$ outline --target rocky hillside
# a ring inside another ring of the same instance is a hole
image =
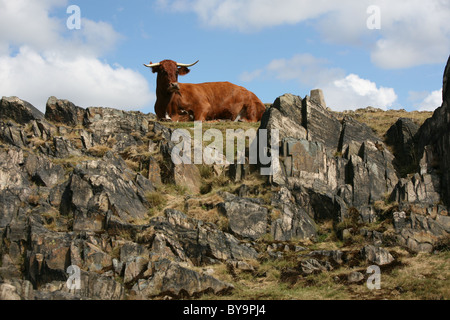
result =
[[[15,97],[1,99],[0,114],[0,299],[99,299],[103,300],[204,298],[263,299],[343,299],[416,298],[449,299],[448,253],[450,225],[450,107],[450,60],[444,75],[444,104],[424,123],[416,118],[400,117],[385,133],[364,124],[359,113],[336,114],[327,109],[318,91],[304,98],[289,94],[279,97],[267,111],[259,125],[261,129],[280,129],[281,171],[269,178],[259,175],[259,166],[249,165],[218,166],[174,164],[171,159],[172,150],[171,133],[175,128],[191,128],[192,124],[159,123],[150,115],[104,108],[81,108],[68,101],[51,97],[47,103],[45,115],[28,103]],[[367,266],[381,266],[383,281],[380,291],[366,288]],[[70,265],[80,268],[80,288],[69,289],[66,283]],[[228,128],[253,128],[247,124],[233,123],[204,124],[222,130]]]

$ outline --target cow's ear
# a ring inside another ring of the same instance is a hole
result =
[[[182,76],[187,75],[190,71],[191,70],[186,67],[180,67],[178,70],[179,75]]]
[[[153,73],[158,73],[160,69],[160,67],[158,66],[154,67],[151,68]]]

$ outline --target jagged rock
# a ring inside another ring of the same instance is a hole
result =
[[[349,116],[345,116],[343,120],[342,129],[339,144],[338,150],[345,154],[347,160],[353,154],[358,154],[362,144],[366,141],[377,141],[378,139],[375,135],[372,129],[366,125],[355,120]]]
[[[400,203],[402,202],[415,203],[437,204],[442,200],[439,193],[440,187],[440,181],[439,177],[433,174],[426,174],[422,175],[418,173],[411,178],[407,179],[401,179],[398,183],[396,187],[391,195],[391,199]]]
[[[309,259],[301,262],[299,267],[303,274],[307,275],[330,271],[333,269],[331,265],[328,261],[321,261],[314,259]]]
[[[123,159],[115,157],[112,153],[108,152],[102,160],[98,160],[82,162],[74,171],[71,176],[70,181],[63,197],[63,201],[61,205],[62,213],[66,215],[74,214],[74,230],[83,231],[100,231],[105,230],[108,215],[112,215],[116,216],[126,223],[134,219],[142,219],[146,216],[148,209],[144,204],[144,198],[145,190],[134,180],[136,175],[129,170],[123,160]],[[139,179],[146,179],[142,177]]]
[[[60,100],[53,96],[48,99],[46,106],[45,118],[50,121],[63,124],[74,127],[79,125],[83,125],[83,122],[85,114],[85,109],[76,106],[71,102],[67,100]]]
[[[440,192],[442,199],[446,205],[450,205],[450,95],[449,82],[448,80],[450,76],[450,56],[444,72],[443,81],[443,103],[441,107],[436,110],[431,118],[426,120],[419,130],[416,136],[417,142],[417,153],[420,158],[426,150],[426,146],[430,146],[435,159],[439,159],[437,166],[439,168],[441,181],[441,187]]]
[[[286,94],[276,99],[272,107],[266,110],[262,118],[260,129],[268,129],[270,135],[270,130],[279,130],[279,135],[280,139],[291,137],[297,139],[307,139],[307,134],[306,130],[302,125],[302,100],[300,97],[290,94]]]
[[[164,239],[168,239],[170,248],[175,248],[174,253],[180,261],[186,261],[187,258],[193,265],[198,266],[211,263],[215,263],[219,261],[257,259],[257,252],[252,248],[240,243],[233,235],[219,231],[215,225],[189,218],[184,214],[176,210],[168,209],[165,212],[165,217],[153,218],[150,223],[156,233],[163,233]]]
[[[140,112],[135,112],[131,111],[127,112],[109,108],[103,108],[93,107],[88,109],[87,107],[84,122],[86,129],[92,133],[92,143],[94,146],[99,145],[108,145],[108,141],[113,140],[115,142],[112,146],[113,150],[122,152],[129,147],[143,144],[141,137],[145,136],[149,131],[149,121],[148,117]]]
[[[391,194],[398,182],[398,178],[392,163],[393,157],[383,146],[366,140],[361,147],[360,156],[355,155],[351,155],[347,170],[347,182],[352,185],[353,191],[353,205],[357,208],[370,204],[376,201],[385,199],[386,194]]]
[[[166,165],[164,169],[163,176],[165,176],[164,182],[174,183],[178,186],[184,187],[190,193],[196,194],[200,193],[201,184],[201,177],[200,172],[198,168],[195,164],[186,163],[182,160],[182,156],[173,149],[176,147],[174,143],[169,140],[162,143],[160,151],[163,156]]]
[[[89,241],[80,239],[75,239],[71,244],[70,248],[71,256],[71,264],[79,267],[84,270],[95,272],[103,272],[107,270],[111,269],[112,263],[112,259],[110,255],[104,252],[100,246]]]
[[[85,298],[96,300],[123,300],[125,297],[125,290],[124,286],[111,277],[103,275],[100,275],[94,272],[89,272],[81,271],[81,289],[79,290],[73,289],[69,290],[66,285],[63,286],[62,291],[63,292],[75,294]]]
[[[72,157],[80,156],[83,154],[82,153],[77,147],[73,145],[71,141],[66,138],[62,137],[54,137],[53,139],[53,143],[54,149],[52,153],[52,156],[62,159]]]
[[[325,184],[320,182],[320,180],[316,180],[312,186],[308,188],[303,187],[303,185],[295,183],[292,189],[292,193],[296,199],[296,203],[301,207],[306,210],[309,216],[317,222],[329,220],[337,221],[341,221],[348,216],[348,207],[344,200]]]
[[[386,250],[380,247],[378,247],[371,245],[367,245],[360,251],[361,255],[364,259],[370,263],[374,263],[380,266],[382,266],[387,265],[391,263],[395,260],[391,254]]]
[[[27,146],[28,140],[26,135],[23,129],[12,122],[12,121],[8,120],[7,122],[0,121],[0,140],[8,144],[21,148]]]
[[[37,109],[29,103],[20,99],[16,97],[3,97],[0,102],[0,119],[9,119],[14,121],[19,124],[26,124],[33,120],[37,120],[44,119],[44,115]]]
[[[175,298],[182,298],[197,297],[205,293],[213,293],[217,295],[228,293],[234,288],[232,285],[225,283],[209,275],[197,272],[182,266],[178,263],[166,259],[162,259],[154,264],[153,276],[148,280],[139,280],[132,289],[132,293],[134,293],[138,299],[146,299],[154,297],[168,295]]]
[[[276,241],[288,241],[292,239],[304,239],[311,238],[316,236],[316,227],[314,222],[312,219],[303,208],[296,205],[295,199],[287,188],[282,187],[280,191],[273,196],[272,204],[280,213],[280,217],[273,221],[272,220],[271,233]]]
[[[230,230],[236,235],[238,236],[255,240],[267,233],[268,209],[261,206],[259,202],[255,199],[241,198],[228,194],[224,203],[219,204],[219,208],[224,215],[228,218]]]
[[[421,214],[415,213],[413,211],[419,212],[417,205],[410,205],[408,211],[412,212],[408,215],[404,212],[396,212],[393,214],[394,220],[394,225],[396,233],[396,237],[399,244],[408,248],[414,252],[432,252],[436,245],[440,243],[438,242],[447,238],[450,230],[450,218],[437,212],[436,207],[428,208],[423,211],[428,212],[432,211],[430,215],[425,213]]]
[[[416,165],[418,161],[416,153],[416,149],[414,144],[415,140],[415,136],[419,130],[419,126],[410,119],[408,118],[401,118],[386,132],[386,143],[391,146],[392,146],[394,155],[396,159],[396,164],[398,168],[409,167]]]
[[[63,181],[65,177],[65,173],[61,165],[55,165],[47,158],[30,154],[27,158],[25,162],[25,168],[34,183],[40,186],[44,186],[50,188]]]
[[[51,232],[43,227],[41,226],[31,226],[30,249],[27,253],[25,265],[26,267],[27,278],[32,282],[35,287],[41,284],[56,280],[61,282],[67,278],[66,271],[70,264],[70,251],[71,243],[73,239],[73,235],[66,233]]]
[[[302,110],[303,113],[302,124],[306,129],[308,133],[308,140],[321,143],[326,147],[327,151],[333,154],[337,151],[339,145],[339,141],[341,129],[341,123],[323,106],[318,105],[307,96],[302,102],[303,105]]]

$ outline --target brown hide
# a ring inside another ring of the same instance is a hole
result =
[[[168,117],[173,121],[192,121],[227,120],[240,120],[250,122],[259,122],[266,109],[263,103],[251,92],[242,87],[226,82],[217,82],[197,84],[178,84],[178,75],[184,75],[188,73],[189,69],[182,67],[177,67],[176,62],[168,60],[163,60],[159,66],[153,68],[153,73],[158,73],[157,84],[157,100],[155,106],[155,111],[159,119],[167,119]]]

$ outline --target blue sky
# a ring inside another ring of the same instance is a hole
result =
[[[323,88],[328,106],[335,110],[353,109],[371,106],[387,109],[433,110],[441,104],[442,74],[450,52],[450,0],[345,0],[341,1],[325,0],[164,0],[147,1],[141,0],[77,1],[57,0],[0,0],[0,96],[18,96],[44,111],[48,96],[68,99],[81,107],[98,106],[152,112],[155,99],[156,76],[141,64],[169,59],[185,63],[200,61],[180,82],[196,83],[214,81],[229,81],[243,86],[254,92],[264,102],[272,102],[283,93],[292,93],[304,97],[314,88]],[[77,5],[81,11],[81,30],[69,30],[66,25],[68,5]],[[374,5],[379,8],[381,28],[372,30],[367,27],[367,20],[375,17],[367,9]]]

